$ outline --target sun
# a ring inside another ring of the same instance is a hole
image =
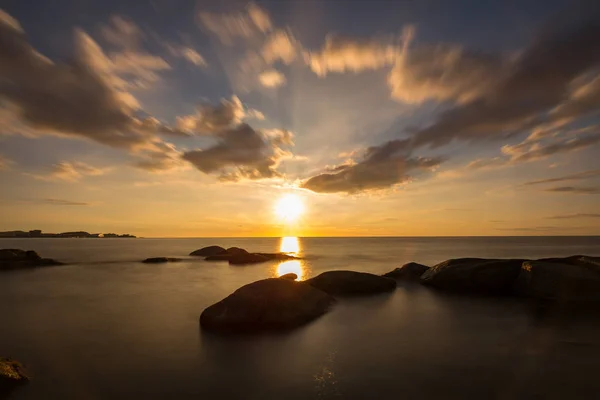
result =
[[[304,205],[301,199],[297,195],[293,194],[286,194],[279,199],[275,205],[275,213],[278,218],[283,221],[287,223],[294,222],[301,216],[304,211]]]

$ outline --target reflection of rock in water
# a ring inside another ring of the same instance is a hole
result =
[[[319,371],[314,376],[315,386],[318,398],[324,398],[341,397],[341,395],[334,370],[335,354],[334,352],[330,352],[325,359]]]

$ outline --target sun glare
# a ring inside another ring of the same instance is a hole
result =
[[[297,195],[293,194],[288,194],[281,197],[277,202],[275,206],[275,213],[280,220],[286,223],[294,222],[300,217],[304,210],[304,205],[301,199]]]

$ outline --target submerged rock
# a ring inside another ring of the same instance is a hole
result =
[[[64,265],[62,263],[52,259],[42,258],[34,251],[30,250],[26,251],[18,249],[0,249],[0,271],[5,270],[23,269],[30,268],[49,266]]]
[[[600,258],[581,256],[575,256],[562,259],[547,259],[535,261],[528,261],[523,263],[516,285],[517,292],[523,295],[541,299],[571,302],[600,301]]]
[[[0,395],[6,395],[21,383],[26,383],[29,379],[22,365],[18,362],[14,360],[0,357]]]
[[[381,293],[391,291],[396,288],[396,282],[392,279],[372,274],[352,271],[328,271],[306,281],[306,283],[331,295],[345,296],[366,295]]]
[[[454,291],[466,293],[495,294],[502,294],[512,292],[514,284],[520,272],[522,263],[528,260],[518,259],[493,259],[463,258],[448,260],[436,265],[425,271],[421,277],[421,283],[443,290]]]
[[[269,261],[269,258],[259,254],[245,253],[235,254],[231,256],[228,260],[230,264],[237,265],[254,264]]]
[[[286,330],[298,327],[311,321],[326,313],[334,302],[333,298],[327,294],[304,283],[291,281],[286,279],[271,278],[251,283],[240,288],[221,301],[205,309],[200,316],[200,325],[205,329],[225,333],[248,333],[279,330]]]
[[[394,279],[405,280],[418,281],[424,272],[429,271],[429,267],[418,263],[410,262],[383,275],[382,276]]]
[[[214,246],[210,246],[199,249],[194,251],[189,254],[191,256],[201,256],[206,257],[211,256],[222,253],[226,251],[225,248],[219,246],[213,245]]]
[[[178,262],[183,260],[179,258],[158,257],[152,257],[154,258],[148,258],[142,261],[144,263],[150,263],[154,264],[159,263]]]
[[[284,279],[294,281],[298,279],[298,278],[297,274],[293,273],[289,273],[279,276],[279,279]]]

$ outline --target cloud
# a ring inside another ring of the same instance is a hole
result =
[[[544,159],[553,155],[567,153],[587,148],[596,145],[600,142],[600,133],[596,133],[580,137],[571,137],[571,132],[567,132],[557,137],[553,137],[550,141],[534,140],[536,141],[527,140],[515,145],[506,145],[502,147],[503,156],[499,156],[486,159],[478,159],[470,162],[466,168],[473,169],[501,167]]]
[[[285,76],[280,72],[275,69],[269,69],[260,74],[259,77],[260,82],[266,87],[275,88],[285,84],[286,80]]]
[[[496,140],[510,136],[538,125],[546,119],[544,114],[561,104],[566,99],[571,82],[600,63],[600,42],[596,39],[600,34],[600,22],[593,17],[572,25],[558,24],[553,30],[544,32],[532,45],[525,49],[515,61],[508,63],[501,75],[503,77],[478,98],[442,113],[433,124],[414,133],[413,145],[435,147],[442,146],[454,140],[471,141]]]
[[[264,60],[268,65],[271,65],[278,61],[280,61],[287,65],[291,64],[296,58],[301,48],[300,44],[288,30],[278,29],[269,35],[266,39],[262,47],[261,53]]]
[[[600,194],[600,187],[581,187],[566,186],[562,187],[555,187],[544,190],[550,192],[564,193],[585,194]]]
[[[580,180],[592,178],[600,176],[600,169],[596,170],[591,170],[580,172],[575,174],[560,176],[562,177],[550,178],[541,180],[531,181],[524,183],[525,186],[530,185],[537,185],[541,184],[561,182],[575,180]]]
[[[248,179],[253,180],[280,177],[281,175],[276,169],[281,159],[290,155],[281,146],[293,144],[291,132],[281,131],[277,134],[269,130],[269,135],[254,129],[247,124],[243,123],[236,126],[223,130],[216,131],[212,136],[218,142],[211,147],[185,152],[181,158],[189,162],[202,172],[206,174],[216,174],[224,181],[237,181],[241,179]]]
[[[388,77],[388,81],[391,88],[392,97],[407,103],[420,103],[431,99],[439,101],[449,100],[464,103],[477,98],[486,93],[497,79],[502,71],[502,59],[493,55],[469,51],[457,45],[448,45],[444,44],[435,46],[421,46],[411,50],[407,50],[399,54]]]
[[[236,96],[232,96],[231,100],[222,99],[220,103],[215,106],[208,104],[203,104],[198,107],[196,114],[177,118],[177,125],[179,129],[195,133],[206,134],[210,134],[228,129],[235,125],[239,124],[246,115],[246,111],[240,99]]]
[[[576,213],[578,214],[560,215],[548,217],[546,218],[549,219],[568,219],[587,218],[600,218],[600,214],[594,213]]]
[[[378,69],[384,66],[390,65],[395,61],[398,50],[393,37],[385,39],[376,38],[374,39],[356,39],[334,35],[330,35],[326,38],[325,43],[320,51],[316,52],[305,51],[304,54],[305,61],[316,74],[320,76],[325,76],[330,72],[359,72],[365,70],[371,70]]]
[[[115,46],[126,48],[134,48],[138,46],[144,36],[140,28],[130,20],[118,15],[113,15],[110,19],[109,24],[102,27],[101,32],[105,40]]]
[[[89,139],[108,146],[127,149],[131,151],[152,147],[157,140],[153,132],[143,131],[143,125],[134,115],[140,107],[136,99],[126,91],[127,86],[123,80],[115,74],[113,62],[106,56],[94,40],[81,30],[75,30],[75,53],[71,64],[54,63],[36,51],[28,42],[24,31],[5,17],[0,19],[0,57],[3,61],[0,65],[0,75],[11,84],[0,85],[0,101],[4,102],[3,107],[10,109],[14,119],[36,132]]]
[[[10,168],[10,167],[13,163],[13,161],[1,155],[0,156],[0,171],[6,170]]]
[[[82,162],[68,162],[64,161],[53,165],[47,173],[43,174],[36,174],[26,173],[27,176],[30,176],[36,179],[48,181],[54,181],[77,182],[85,176],[99,176],[104,174],[109,171],[109,168],[98,168]]]
[[[199,67],[205,67],[208,65],[203,56],[194,49],[190,47],[182,45],[176,45],[165,42],[161,42],[168,51],[172,56],[182,58],[195,65]]]
[[[73,201],[61,199],[45,198],[47,199],[41,199],[39,202],[43,204],[51,205],[64,206],[89,206],[90,204],[91,203]]]
[[[379,146],[370,147],[366,151],[363,159],[358,162],[353,161],[332,167],[325,172],[310,178],[303,183],[302,187],[319,193],[333,193],[340,192],[353,193],[386,188],[398,184],[408,182],[412,179],[409,173],[421,170],[432,170],[443,162],[443,158],[412,157],[407,149],[407,141],[395,140]]]
[[[235,39],[240,38],[247,39],[259,34],[263,34],[270,31],[272,27],[270,16],[266,11],[254,3],[250,3],[243,12],[227,14],[221,14],[206,12],[200,12],[198,16],[198,20],[203,27],[209,32],[216,35],[224,45],[232,45]]]

